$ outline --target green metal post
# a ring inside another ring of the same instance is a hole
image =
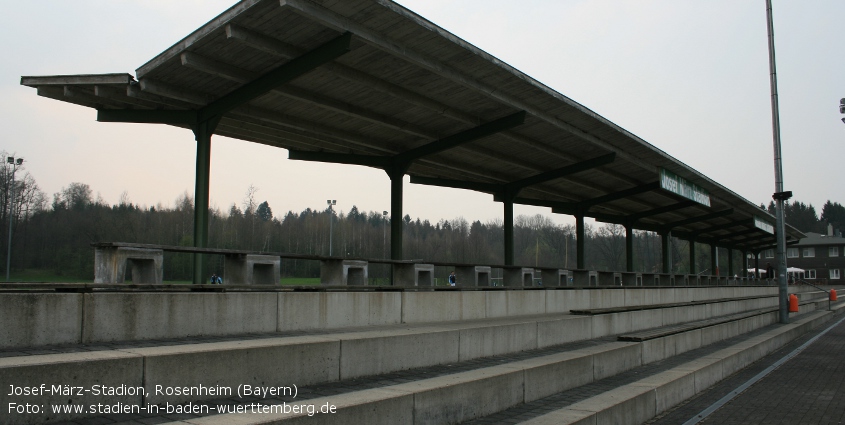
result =
[[[662,269],[662,273],[670,273],[672,269],[672,263],[671,265],[672,258],[670,248],[670,244],[671,232],[667,231],[661,234],[662,253],[663,259]]]
[[[211,137],[218,121],[216,119],[201,123],[194,128],[195,137],[197,145],[195,176],[194,237],[193,243],[194,247],[203,248],[207,247],[208,241],[208,215],[209,197],[210,163]],[[194,253],[194,259],[193,284],[200,284],[204,283],[204,254]]]
[[[728,276],[733,278],[734,274],[733,259],[734,255],[734,251],[733,249],[729,247],[727,251],[728,255]]]
[[[696,252],[695,241],[692,237],[689,240],[689,274],[693,275],[697,275],[696,266]]]
[[[710,274],[713,275],[717,275],[718,260],[717,257],[717,248],[715,244],[711,244],[711,265]]]
[[[504,207],[504,265],[514,265],[514,230],[513,197],[505,195],[503,203]]]
[[[391,229],[391,260],[403,260],[403,221],[404,217],[403,210],[403,183],[404,173],[392,170],[388,172],[391,182],[391,221],[390,225]]]
[[[629,224],[625,225],[626,235],[626,272],[634,272],[633,247],[633,238],[634,240],[633,227]]]
[[[584,215],[578,214],[576,217],[576,265],[577,269],[581,270],[585,270],[585,232]]]

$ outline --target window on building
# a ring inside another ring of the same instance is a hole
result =
[[[774,249],[764,250],[764,257],[767,258],[774,258]]]
[[[830,279],[840,279],[840,270],[838,269],[830,269]]]
[[[829,247],[829,257],[837,257],[839,256],[839,252],[838,247]]]
[[[803,249],[803,257],[814,257],[815,255],[815,251],[813,247],[806,247],[804,248]]]
[[[816,279],[816,272],[814,269],[811,269],[807,270],[807,279]]]
[[[797,258],[799,257],[799,253],[798,248],[788,248],[787,251],[787,257],[790,258]]]

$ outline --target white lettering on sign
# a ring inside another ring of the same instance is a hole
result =
[[[662,168],[660,170],[660,184],[663,189],[667,190],[683,197],[704,205],[710,206],[710,197],[706,190],[694,184],[689,182],[682,178]]]

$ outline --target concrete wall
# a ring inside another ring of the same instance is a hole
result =
[[[549,288],[479,291],[330,292],[236,292],[214,293],[175,292],[139,293],[0,293],[0,322],[10,326],[0,326],[0,349],[83,343],[180,338],[194,336],[215,336],[388,325],[401,323],[412,324],[525,316],[541,314],[565,313],[573,309],[601,308],[707,300],[738,296],[775,295],[776,287],[729,287],[707,288],[618,287],[614,288]],[[707,307],[666,312],[663,321],[668,322],[711,314],[728,314],[731,308],[723,303]],[[635,323],[630,330],[658,320],[647,313],[628,317],[609,317],[600,320]],[[603,335],[602,329],[622,329],[612,323],[594,323],[593,335]],[[766,303],[777,303],[774,298],[760,301],[761,306]]]

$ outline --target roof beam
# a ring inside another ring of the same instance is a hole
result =
[[[734,210],[731,208],[723,210],[712,213],[686,219],[670,223],[669,223],[664,227],[671,228],[683,226],[690,224],[722,217],[733,214]]]
[[[347,32],[310,51],[291,60],[271,71],[214,101],[201,109],[199,120],[204,121],[223,114],[239,106],[265,94],[269,91],[279,86],[307,73],[325,63],[333,60],[350,51],[351,47],[352,34]]]
[[[497,192],[501,189],[502,185],[493,183],[471,182],[459,180],[434,178],[412,175],[409,181],[413,184],[418,184],[434,186],[454,188],[470,190],[492,194]]]
[[[608,151],[615,152],[634,165],[653,173],[653,167],[624,152],[607,142],[567,123],[542,109],[529,104],[523,100],[507,94],[498,88],[467,75],[448,64],[421,53],[406,43],[395,39],[391,39],[363,25],[357,23],[323,7],[306,1],[296,0],[284,0],[282,5],[293,9],[307,17],[339,30],[353,32],[368,44],[407,60],[434,73],[505,104],[515,106],[559,128]],[[493,59],[487,54],[456,39],[456,43],[491,61]],[[415,16],[407,16],[407,10],[386,3],[385,6],[410,19],[419,19]],[[582,106],[565,98],[560,99],[573,107],[600,118]],[[440,30],[427,22],[419,22],[421,26],[434,31]],[[610,123],[605,123],[626,134],[624,130]]]
[[[394,161],[404,163],[408,163],[416,159],[441,152],[471,141],[486,137],[514,127],[523,124],[526,116],[524,111],[515,113],[458,133],[401,153],[394,157]]]
[[[627,216],[626,218],[634,222],[644,218],[669,212],[675,211],[681,209],[687,208],[696,205],[700,205],[693,201],[682,201],[675,204],[657,208],[651,210],[633,214]]]
[[[358,70],[336,62],[324,64],[323,68],[339,77],[364,86],[417,106],[421,107],[466,124],[479,125],[479,121],[476,116],[459,110],[426,96]],[[259,50],[282,57],[290,58],[301,54],[301,49],[277,39],[249,29],[233,24],[227,24],[226,29],[227,38]],[[579,159],[559,149],[549,146],[545,146],[530,138],[511,131],[503,131],[501,136],[548,155],[571,161],[578,161]],[[621,181],[637,184],[635,180],[626,175],[609,170],[602,170],[605,174]],[[589,182],[583,182],[576,179],[570,179],[574,183],[585,187],[592,188]]]
[[[507,190],[512,192],[514,196],[523,188],[530,186],[565,177],[569,175],[584,171],[611,163],[615,160],[616,153],[610,153],[598,157],[572,164],[553,170],[545,172],[523,179],[505,184]]]
[[[590,199],[578,202],[578,207],[588,209],[596,205],[621,199],[656,190],[660,187],[658,182],[654,182],[642,185]]]
[[[724,224],[712,226],[695,232],[697,234],[703,234],[710,233],[716,231],[723,230],[727,230],[734,227],[742,225],[746,225],[750,222],[746,219],[747,220],[740,220]]]
[[[193,110],[144,110],[122,109],[97,109],[97,121],[102,122],[146,123],[174,124],[193,125],[197,122],[197,111]]]

